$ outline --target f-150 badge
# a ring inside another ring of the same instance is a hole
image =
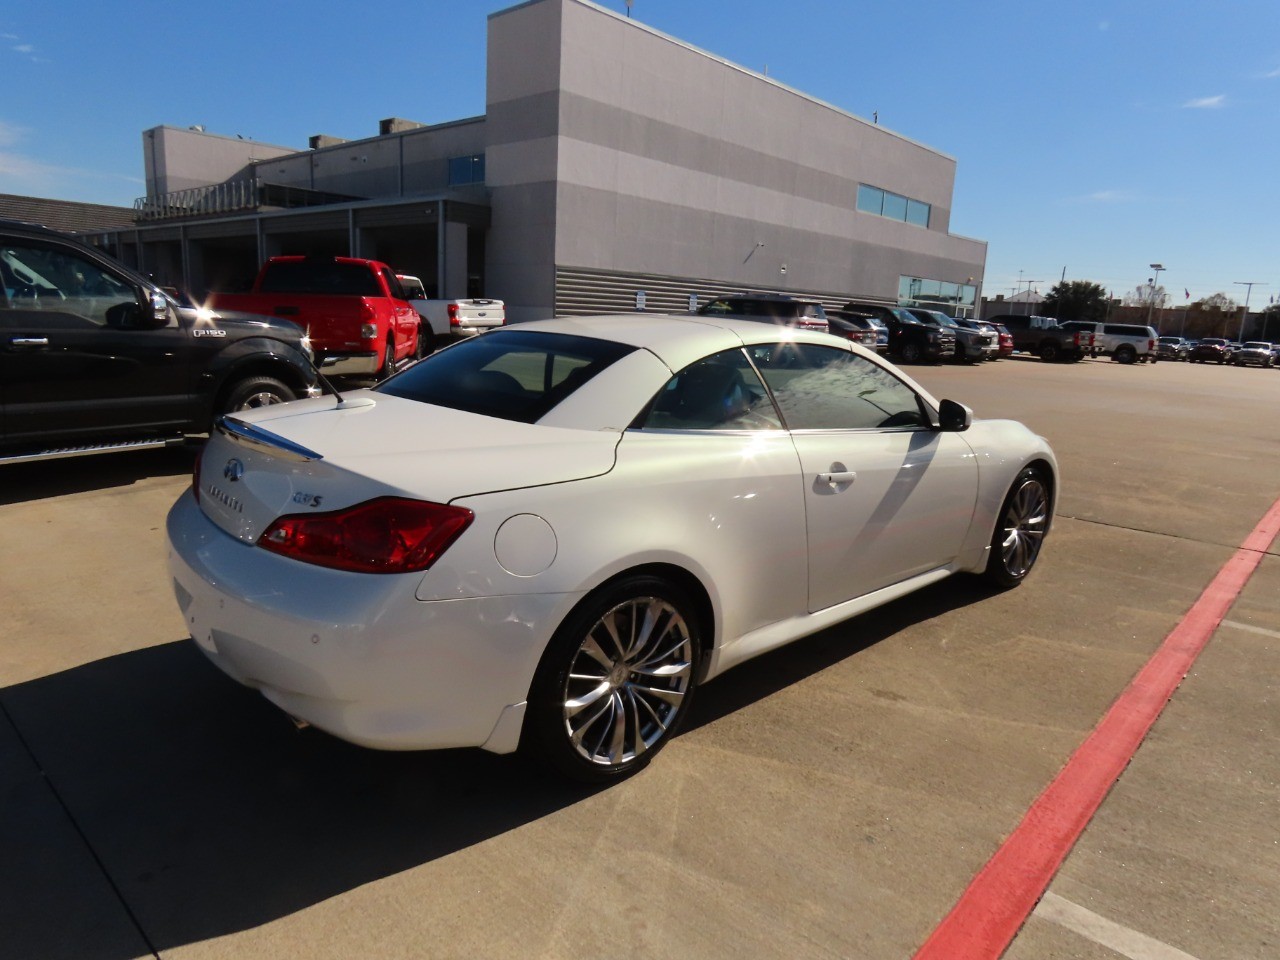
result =
[[[199,327],[192,330],[193,337],[224,337],[227,335],[226,330],[217,328],[203,327]]]

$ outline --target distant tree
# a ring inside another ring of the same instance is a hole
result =
[[[1134,290],[1124,295],[1122,302],[1124,306],[1132,306],[1149,307],[1153,309],[1161,309],[1170,298],[1163,286],[1148,283],[1138,285]]]
[[[1102,322],[1106,318],[1108,298],[1105,287],[1090,281],[1074,280],[1055,284],[1044,298],[1038,309],[1042,315],[1054,317],[1060,321],[1081,320],[1088,322]]]

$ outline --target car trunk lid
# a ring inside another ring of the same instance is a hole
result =
[[[330,396],[223,418],[201,454],[197,481],[201,508],[222,530],[251,544],[281,515],[335,511],[379,496],[402,496],[441,503],[485,493],[571,481],[604,474],[613,468],[619,434],[512,422],[367,391],[355,391],[338,403]]]

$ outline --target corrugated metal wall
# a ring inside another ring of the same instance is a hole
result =
[[[556,267],[555,315],[562,316],[636,312],[637,291],[645,293],[645,312],[679,314],[689,313],[689,295],[696,295],[698,306],[712,298],[729,292],[778,293],[819,299],[828,309],[839,308],[852,299],[868,299],[846,293],[732,285],[712,280],[630,273],[611,272],[567,267]]]

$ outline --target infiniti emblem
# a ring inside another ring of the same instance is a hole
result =
[[[242,477],[244,473],[244,465],[240,460],[233,458],[228,461],[224,467],[223,471],[223,475],[226,480],[233,483],[239,481]]]

